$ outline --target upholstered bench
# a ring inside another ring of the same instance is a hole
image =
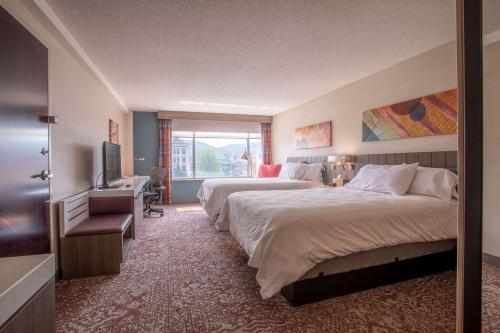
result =
[[[127,228],[131,222],[133,218],[133,214],[104,214],[100,215],[95,215],[91,216],[70,230],[66,233],[66,237],[81,236],[95,235],[104,234],[123,233]]]
[[[62,278],[72,278],[114,274],[120,273],[120,265],[123,261],[134,237],[134,226],[133,215],[127,213],[89,215],[88,193],[84,192],[61,201],[60,206],[61,262]]]

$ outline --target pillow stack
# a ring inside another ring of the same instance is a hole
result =
[[[420,167],[416,164],[388,165],[367,165],[361,168],[359,172],[346,186],[348,188],[358,189],[401,196],[407,193],[437,197],[451,203],[457,196],[456,190],[458,183],[458,177],[447,169],[437,168]]]
[[[303,177],[302,176],[302,180],[313,181],[322,182],[322,171],[323,165],[320,163],[315,163],[313,164],[306,164],[307,167]]]
[[[308,164],[302,163],[286,163],[282,168],[278,178],[293,180],[300,180],[315,181],[322,182],[322,176],[321,172],[323,167],[321,163]]]
[[[282,168],[279,175],[279,178],[286,179],[295,180],[299,180],[304,176],[306,169],[306,165],[301,163],[286,163]]]
[[[357,176],[352,179],[345,187],[375,192],[386,193],[400,196],[406,194],[416,173],[418,164],[391,165],[367,165],[361,168]]]

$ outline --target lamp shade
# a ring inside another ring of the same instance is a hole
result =
[[[337,162],[337,156],[331,155],[333,156],[328,156],[328,162],[331,163]]]
[[[240,159],[243,160],[249,161],[247,160],[249,160],[249,156],[246,150],[245,151],[241,156]]]

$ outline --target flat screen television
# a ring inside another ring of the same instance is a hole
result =
[[[107,142],[103,142],[103,187],[114,187],[111,183],[118,180],[122,178],[121,169],[121,158],[120,145]]]

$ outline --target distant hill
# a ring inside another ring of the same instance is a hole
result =
[[[218,155],[227,156],[225,157],[232,158],[238,157],[246,150],[246,144],[242,143],[236,144],[230,144],[223,146],[219,147],[215,147],[211,145],[204,142],[199,142],[199,140],[196,144],[196,150],[205,149],[209,149],[213,151]],[[182,143],[190,145],[192,140],[190,140],[175,138],[173,141],[173,145],[177,144]],[[251,142],[250,147],[251,151],[258,150],[260,146],[260,142]],[[190,148],[189,153],[189,157],[193,156],[192,155],[192,151]]]

